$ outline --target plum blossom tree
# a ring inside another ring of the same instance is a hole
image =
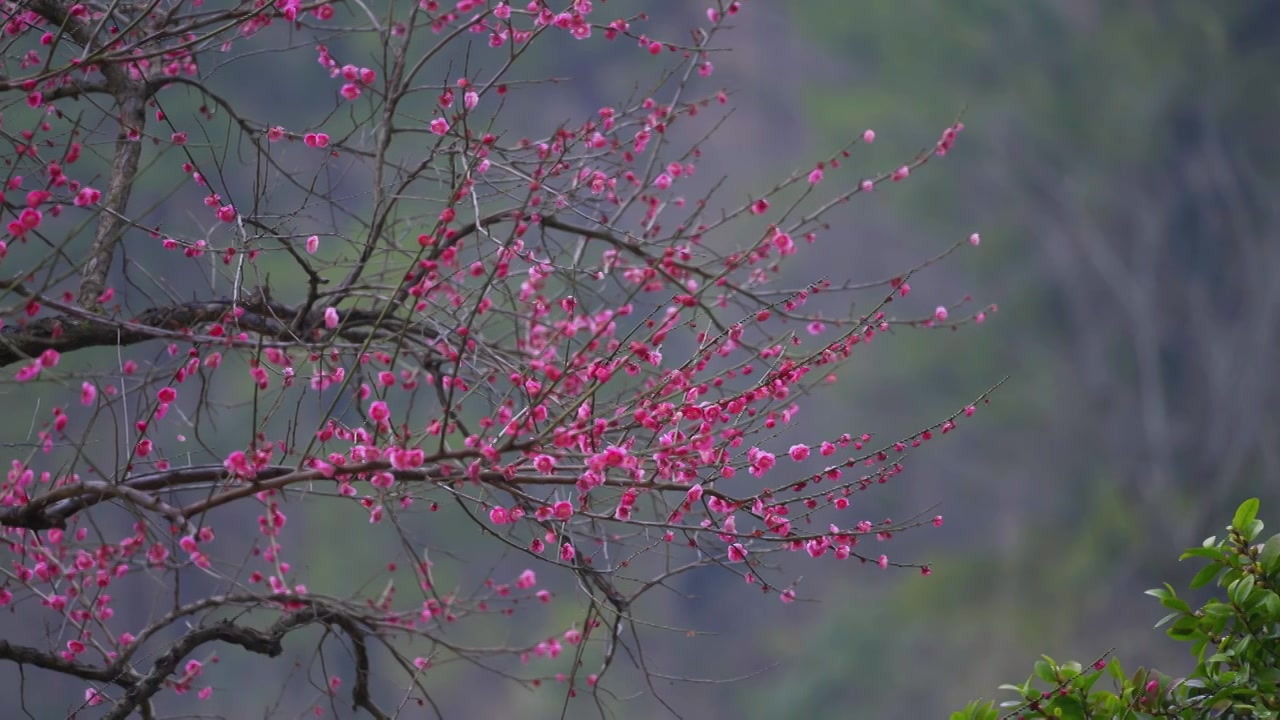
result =
[[[869,131],[754,197],[724,201],[694,179],[705,139],[722,127],[728,94],[713,83],[713,63],[742,4],[717,0],[683,37],[656,37],[649,17],[604,18],[602,2],[309,2],[9,0],[3,4],[4,237],[0,241],[0,347],[5,475],[0,484],[0,666],[22,708],[34,700],[27,686],[59,689],[39,700],[78,716],[149,717],[218,700],[209,666],[223,659],[298,658],[301,710],[384,718],[433,710],[448,687],[432,670],[453,664],[480,667],[515,685],[604,702],[611,669],[628,663],[648,679],[637,601],[690,572],[720,572],[786,603],[803,595],[779,558],[930,569],[865,550],[859,540],[942,522],[930,512],[902,520],[871,521],[860,494],[902,473],[905,453],[974,413],[991,391],[907,438],[884,441],[844,427],[802,443],[785,435],[808,394],[834,380],[843,362],[900,327],[957,328],[986,316],[951,303],[921,317],[895,317],[890,303],[909,293],[912,273],[979,239],[967,236],[892,278],[864,281],[828,275],[791,288],[780,274],[792,259],[832,241],[824,220],[835,206],[907,176],[954,145],[959,122],[903,165],[841,178]],[[581,41],[652,67],[652,86],[539,136],[519,136],[508,104],[548,86],[524,76],[539,48]],[[377,564],[320,558],[303,542],[328,526],[349,546],[376,548]],[[331,99],[320,114],[252,94],[306,86]],[[575,620],[547,635],[544,605],[568,607]],[[243,690],[270,706],[278,686]]]

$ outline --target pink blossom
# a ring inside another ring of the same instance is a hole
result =
[[[939,322],[943,322],[947,320],[949,316],[948,309],[944,306],[939,306],[935,309],[934,316]]]
[[[562,562],[571,562],[576,556],[575,550],[573,546],[570,542],[566,542],[561,545],[559,556]]]
[[[558,501],[553,505],[552,512],[553,516],[558,520],[564,521],[570,519],[574,512],[573,505],[567,501]]]
[[[449,131],[449,124],[444,118],[436,118],[431,121],[429,126],[432,133],[443,136]]]
[[[231,223],[235,221],[237,214],[233,205],[226,205],[219,208],[216,213],[219,220],[225,223]]]
[[[519,576],[516,581],[516,587],[520,589],[528,589],[534,587],[537,581],[535,572],[531,569],[525,569]]]
[[[753,448],[756,452],[754,459],[751,459],[751,466],[750,471],[753,476],[757,477],[761,477],[771,469],[776,464],[776,459],[773,454]]]
[[[389,418],[390,414],[386,401],[379,400],[371,403],[368,413],[371,419],[380,424],[385,422]]]
[[[817,167],[810,172],[808,176],[808,182],[813,185],[820,183],[824,177],[824,173],[822,167]]]
[[[84,187],[79,190],[73,202],[77,207],[86,207],[98,203],[101,198],[101,192],[91,187]]]
[[[339,323],[339,315],[337,309],[333,307],[327,307],[324,311],[324,324],[327,329],[334,329],[338,327]]]
[[[795,444],[789,450],[789,454],[793,461],[800,462],[808,458],[811,449],[806,445],[802,444]]]
[[[793,588],[789,588],[780,593],[780,601],[785,604],[789,604],[795,601],[796,594]]]
[[[740,543],[733,543],[728,548],[728,559],[730,563],[737,563],[744,562],[747,556],[747,552],[744,546]]]
[[[879,556],[877,563],[881,569],[886,569],[888,566],[888,560],[887,556],[883,554]]]
[[[506,509],[499,506],[491,509],[489,515],[491,521],[496,525],[501,525],[509,523],[509,515]]]
[[[402,470],[412,469],[420,467],[425,463],[425,451],[421,448],[404,449],[397,448],[388,452],[389,458],[393,469]]]
[[[306,239],[305,247],[308,254],[314,254],[318,251],[319,243],[319,237],[316,235],[311,235]]]
[[[892,173],[891,178],[893,182],[899,182],[907,178],[910,173],[910,168],[905,165],[899,168]]]
[[[223,465],[233,477],[245,479],[252,478],[257,474],[249,461],[248,456],[242,451],[237,450],[230,453],[224,461]]]
[[[876,135],[875,131],[871,129],[868,129],[863,132],[862,138],[863,142],[869,144],[873,143],[876,139]]]
[[[691,505],[697,502],[702,498],[704,491],[703,487],[700,483],[692,486],[687,492],[684,504]]]
[[[979,233],[973,233],[968,237],[969,244],[975,247],[980,246],[981,238]]]
[[[28,229],[34,229],[40,225],[43,219],[43,213],[33,208],[25,208],[20,212],[18,221],[23,228]]]

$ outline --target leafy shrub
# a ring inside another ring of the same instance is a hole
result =
[[[1022,684],[1006,684],[999,687],[1018,693],[1019,698],[994,705],[989,701],[976,701],[951,716],[952,720],[994,720],[998,718],[1232,718],[1280,718],[1280,594],[1276,593],[1280,575],[1280,533],[1258,544],[1264,523],[1256,517],[1260,502],[1255,498],[1244,502],[1237,510],[1224,538],[1211,537],[1180,555],[1180,560],[1195,558],[1208,562],[1189,582],[1192,590],[1214,583],[1225,590],[1225,597],[1213,597],[1196,611],[1170,585],[1146,591],[1171,612],[1156,624],[1167,627],[1169,637],[1189,644],[1198,664],[1188,677],[1175,678],[1158,671],[1140,667],[1129,675],[1109,652],[1088,666],[1076,662],[1059,663],[1046,656],[1034,664],[1033,674]],[[1094,688],[1105,675],[1111,677],[1113,690]]]

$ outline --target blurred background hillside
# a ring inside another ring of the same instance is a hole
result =
[[[1274,374],[1280,365],[1280,144],[1273,139],[1280,124],[1280,5],[1265,0],[1216,3],[882,0],[753,4],[736,25],[732,52],[716,57],[717,80],[732,89],[736,112],[706,154],[701,175],[730,175],[743,193],[759,191],[870,127],[879,133],[875,145],[855,151],[853,176],[895,167],[961,114],[967,127],[952,154],[882,193],[858,198],[832,220],[834,242],[791,269],[796,279],[826,274],[835,262],[863,281],[883,278],[977,230],[984,242],[912,278],[919,311],[968,295],[1001,308],[986,324],[954,334],[901,332],[880,346],[805,414],[809,428],[832,427],[898,438],[962,404],[1005,374],[1012,376],[987,411],[910,459],[904,482],[866,499],[889,516],[942,503],[945,527],[894,540],[892,551],[935,562],[933,577],[861,570],[804,580],[812,605],[785,613],[716,583],[697,587],[706,606],[732,609],[737,622],[704,611],[684,625],[713,621],[725,659],[765,639],[760,664],[778,666],[748,686],[722,685],[705,717],[937,717],[1026,674],[1040,653],[1089,661],[1114,646],[1128,664],[1157,665],[1175,674],[1189,668],[1185,651],[1151,628],[1163,612],[1143,591],[1166,581],[1185,584],[1192,572],[1175,561],[1182,548],[1220,530],[1241,499],[1260,495],[1271,519],[1280,503],[1280,393]],[[587,80],[596,100],[625,69],[609,70]],[[698,612],[675,602],[670,613]]]
[[[839,582],[819,617],[785,645],[822,663],[793,664],[787,680],[752,698],[760,716],[829,716],[846,707],[859,717],[939,717],[965,700],[1025,675],[1038,652],[1088,661],[1114,646],[1128,662],[1186,670],[1185,652],[1149,629],[1162,612],[1141,590],[1191,576],[1175,559],[1181,548],[1219,531],[1240,499],[1261,495],[1272,519],[1279,499],[1280,417],[1275,369],[1280,358],[1280,227],[1277,223],[1278,158],[1280,6],[1273,3],[886,1],[789,3],[787,25],[812,59],[771,77],[795,92],[797,135],[829,144],[864,125],[883,131],[875,152],[905,152],[963,108],[967,129],[953,155],[877,201],[849,210],[848,231],[865,242],[851,260],[982,230],[982,250],[936,267],[913,285],[941,300],[965,293],[1001,306],[993,322],[957,337],[918,336],[883,348],[873,387],[850,384],[827,418],[840,418],[841,407],[875,407],[877,422],[896,430],[1002,374],[1012,374],[990,414],[912,460],[911,499],[945,501],[945,541],[931,533],[916,539],[937,570],[927,582],[901,574],[868,589],[864,572]]]
[[[1191,577],[1175,560],[1182,547],[1218,531],[1242,498],[1262,497],[1262,518],[1280,520],[1280,203],[1280,82],[1280,4],[1266,0],[1207,2],[806,0],[786,3],[750,2],[716,57],[711,85],[728,87],[735,112],[704,150],[698,174],[707,183],[726,175],[725,204],[739,204],[874,127],[877,143],[858,149],[829,183],[846,183],[899,166],[960,116],[967,127],[951,155],[835,211],[822,253],[800,253],[789,271],[797,283],[836,272],[867,282],[891,276],[976,231],[983,241],[912,277],[913,295],[894,314],[915,317],[966,296],[1000,306],[984,324],[954,333],[899,331],[856,359],[833,390],[810,400],[795,436],[831,429],[904,437],[965,405],[1004,375],[1012,376],[984,411],[912,455],[900,479],[865,496],[871,519],[906,516],[940,503],[946,524],[893,539],[894,559],[932,562],[933,574],[829,564],[825,576],[806,570],[799,604],[784,606],[718,574],[688,578],[686,599],[667,595],[642,610],[662,625],[714,633],[690,639],[679,631],[649,648],[651,662],[670,676],[722,679],[760,672],[748,681],[669,685],[667,698],[689,718],[936,718],[1029,673],[1039,654],[1087,661],[1114,647],[1127,666],[1154,665],[1174,674],[1189,667],[1184,651],[1150,628],[1163,613],[1142,590]],[[559,41],[534,54],[519,76],[565,78],[536,92],[513,92],[503,121],[517,134],[535,135],[643,92],[654,71],[640,52],[617,52],[598,37],[574,46]],[[210,82],[243,103],[248,117],[300,129],[319,126],[332,106],[332,83],[297,52],[296,83],[227,71]],[[324,513],[291,524],[314,588],[350,591],[350,567],[380,564],[379,549],[348,541]],[[444,693],[448,717],[559,713],[559,698],[500,691],[460,674],[455,694]],[[650,35],[665,38],[698,22],[703,6],[690,4],[680,17],[656,16]],[[203,712],[261,711],[261,699],[222,693]],[[371,63],[375,49],[337,42],[335,53],[350,62]],[[615,717],[657,717],[658,708],[621,700]],[[608,17],[628,15],[645,2],[608,2]],[[235,652],[227,651],[223,678],[232,687],[235,681]],[[563,630],[574,616],[548,619],[547,632]],[[461,523],[427,531],[445,540]],[[157,200],[169,180],[152,176]],[[157,210],[174,222],[185,210]],[[572,716],[597,716],[585,703]]]

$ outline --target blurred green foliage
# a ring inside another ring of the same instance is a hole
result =
[[[1167,636],[1189,644],[1198,664],[1188,676],[1175,678],[1155,670],[1139,668],[1130,676],[1116,659],[1100,658],[1087,667],[1075,661],[1060,664],[1047,656],[1035,662],[1033,675],[1024,683],[1001,685],[1001,689],[1017,693],[1021,699],[1000,703],[999,710],[989,702],[977,701],[951,716],[952,720],[992,720],[1013,714],[1020,718],[1186,718],[1222,717],[1266,719],[1280,717],[1280,578],[1280,533],[1259,542],[1264,523],[1256,517],[1261,503],[1253,497],[1238,508],[1223,540],[1212,537],[1183,553],[1179,560],[1196,559],[1207,561],[1188,584],[1192,591],[1213,583],[1227,591],[1194,610],[1170,585],[1146,591],[1170,611],[1156,626],[1168,625]],[[1114,690],[1094,689],[1105,672],[1113,681]]]

